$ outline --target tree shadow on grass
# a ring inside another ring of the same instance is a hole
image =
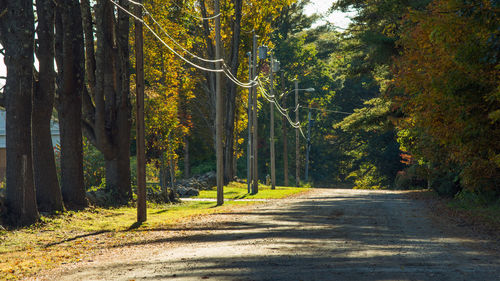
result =
[[[62,244],[68,242],[74,241],[78,239],[94,236],[101,235],[99,234],[108,233],[112,231],[106,230],[99,230],[101,231],[97,231],[89,233],[79,235],[56,242],[49,243],[44,246],[44,248],[52,247],[53,246]]]

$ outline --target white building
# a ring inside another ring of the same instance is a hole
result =
[[[6,114],[5,110],[0,110],[0,182],[3,182],[5,178],[6,168]],[[52,142],[54,146],[60,143],[60,136],[59,127],[57,122],[51,121],[51,128]]]

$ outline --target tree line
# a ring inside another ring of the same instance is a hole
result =
[[[319,15],[305,16],[304,9],[309,0],[231,1],[221,4],[223,55],[227,68],[242,81],[248,79],[247,52],[251,51],[253,32],[259,36],[259,45],[267,45],[282,64],[274,85],[278,100],[291,116],[298,113],[302,128],[311,127],[309,182],[321,187],[348,181],[361,188],[397,188],[430,187],[445,195],[453,195],[462,190],[490,193],[498,198],[500,168],[498,74],[498,3],[486,0],[369,1],[363,0],[340,0],[333,3],[331,10],[355,11],[350,26],[344,30],[330,23],[312,27]],[[132,200],[134,189],[130,160],[135,152],[134,113],[131,109],[135,75],[133,29],[129,15],[114,3],[132,12],[134,3],[129,1],[35,1],[4,1],[0,2],[0,38],[8,74],[1,101],[7,112],[7,134],[6,223],[24,226],[37,220],[39,213],[84,208],[87,204],[85,192],[89,184],[84,175],[88,169],[104,169],[105,188],[118,205]],[[169,51],[157,37],[200,66],[210,68],[212,64],[198,58],[214,58],[213,4],[210,0],[170,1],[146,0],[144,20],[156,34],[145,32],[146,136],[148,161],[159,168],[160,181],[215,170],[215,75],[195,68]],[[246,157],[247,91],[225,78],[223,85],[224,101],[224,181],[246,177]],[[277,184],[303,183],[306,142],[301,138],[298,159],[293,149],[295,132],[275,110]],[[263,181],[270,172],[269,151],[269,122],[271,113],[263,98],[258,105],[259,180]],[[50,136],[50,120],[56,116],[61,130],[60,176],[57,172]],[[290,93],[296,78],[301,88],[315,88],[315,92],[301,92],[297,109]],[[269,73],[269,60],[261,60],[258,66],[263,82]],[[91,162],[83,161],[89,149],[103,160]],[[291,170],[297,168],[301,171],[298,179]]]
[[[332,8],[342,10],[356,10],[357,14],[349,28],[344,34],[342,53],[344,57],[338,60],[345,71],[347,79],[366,79],[365,90],[374,87],[378,93],[365,101],[365,106],[354,110],[354,114],[337,123],[336,128],[360,138],[356,141],[349,140],[360,158],[374,156],[355,176],[363,175],[364,180],[358,179],[359,183],[375,186],[385,183],[379,180],[385,177],[393,185],[400,188],[419,187],[433,187],[439,194],[452,196],[461,191],[482,194],[490,198],[499,198],[500,179],[498,111],[500,107],[499,92],[499,32],[499,7],[497,1],[473,0],[396,1],[386,0],[377,2],[352,0],[336,1]],[[398,158],[402,166],[395,166],[396,161],[377,161],[390,158],[380,157],[382,151],[394,150],[392,159]]]
[[[7,70],[6,84],[2,96],[3,105],[6,110],[7,159],[5,211],[7,225],[28,225],[37,220],[40,212],[51,212],[83,208],[87,206],[82,143],[91,143],[103,158],[105,188],[116,204],[125,204],[132,199],[133,189],[130,159],[135,151],[131,91],[135,86],[131,79],[134,75],[132,34],[133,30],[129,14],[135,2],[126,0],[114,1],[0,1],[0,40]],[[214,141],[214,74],[197,71],[174,56],[150,33],[146,33],[145,46],[147,103],[146,108],[148,160],[162,167],[167,163],[171,171],[177,169],[179,154],[184,157],[183,176],[189,176],[189,136],[195,122],[200,122],[202,143],[201,158],[213,153],[210,139]],[[166,30],[167,39],[163,33],[162,38],[173,45],[175,41],[186,49],[203,57],[213,58],[214,46],[210,19],[213,15],[213,3],[209,1],[152,1],[144,1],[144,6],[155,18],[145,17],[144,22],[154,27],[157,35]],[[246,3],[236,0],[224,4],[221,13],[223,24],[224,57],[229,70],[236,76],[244,76],[240,59],[249,48],[252,29],[265,42],[270,32],[272,19],[277,16],[280,8],[293,2],[281,0],[272,5],[257,0]],[[233,180],[235,173],[235,155],[240,143],[234,139],[235,131],[241,131],[241,93],[233,83],[226,81],[225,86],[225,144],[225,181]],[[56,117],[60,128],[60,164],[57,165],[50,136],[50,120]],[[60,165],[60,176],[55,168]],[[180,51],[183,56],[189,55],[184,51]],[[160,169],[164,177],[166,169]],[[156,20],[161,24],[154,26]]]

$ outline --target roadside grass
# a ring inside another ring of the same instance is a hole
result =
[[[500,230],[500,199],[494,200],[490,197],[462,191],[453,199],[446,205],[454,210],[461,212],[466,216],[476,218],[477,223],[485,224],[490,227],[497,228],[497,230]]]
[[[257,194],[252,194],[248,193],[247,187],[246,183],[231,182],[231,183],[224,187],[224,198],[227,199],[278,199],[287,197],[293,195],[302,193],[308,190],[308,188],[304,188],[276,186],[276,189],[272,190],[270,186],[264,185],[259,185],[259,190]],[[217,198],[217,192],[215,187],[211,190],[202,190],[199,195],[194,198]]]
[[[460,221],[467,225],[474,226],[475,229],[485,233],[496,235],[500,238],[500,208],[500,199],[495,200],[488,196],[480,195],[465,191],[458,194],[453,198],[446,198],[440,197],[435,191],[429,190],[417,190],[409,192],[409,195],[413,198],[423,200],[429,203],[435,214],[453,219],[453,221]]]
[[[176,204],[148,204],[148,221],[140,225],[136,224],[136,207],[108,208],[90,208],[76,212],[68,212],[48,217],[42,217],[40,222],[30,227],[11,230],[7,230],[0,227],[0,280],[14,280],[33,275],[42,270],[54,268],[62,264],[76,262],[87,258],[91,258],[94,251],[131,243],[143,241],[147,231],[162,229],[168,230],[177,224],[188,221],[200,216],[228,211],[239,206],[254,204],[256,202],[226,202],[223,206],[215,208],[215,202],[201,202],[196,201]]]

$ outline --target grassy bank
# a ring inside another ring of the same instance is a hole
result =
[[[477,223],[484,224],[488,227],[500,230],[500,199],[495,199],[495,197],[482,194],[477,194],[470,192],[462,191],[453,199],[448,202],[447,206],[453,210],[462,214],[463,216],[470,217]]]
[[[259,192],[256,194],[250,194],[247,189],[247,185],[248,184],[244,183],[233,182],[228,185],[224,187],[224,198],[227,199],[278,199],[301,193],[309,190],[306,188],[286,187],[278,186],[273,191],[270,186],[264,185],[259,185]],[[200,195],[195,198],[217,198],[216,188],[210,190],[200,191]]]
[[[446,217],[457,223],[471,227],[477,232],[496,236],[500,238],[500,208],[500,199],[495,200],[487,197],[475,195],[474,193],[463,192],[457,195],[453,198],[447,198],[439,197],[433,190],[423,190],[419,191],[410,191],[408,194],[411,198],[423,200],[429,204],[433,212],[442,217]]]
[[[101,208],[89,208],[83,211],[75,212],[68,212],[50,217],[42,217],[41,221],[31,227],[13,230],[0,229],[0,280],[15,280],[32,275],[42,270],[56,267],[64,263],[76,262],[89,257],[93,251],[142,241],[148,231],[159,229],[167,230],[181,222],[185,222],[200,216],[221,212],[227,212],[239,206],[253,204],[255,202],[227,202],[224,206],[215,208],[215,202],[188,202],[172,205],[148,205],[148,221],[140,225],[135,224],[137,210],[133,207],[127,207],[107,209]]]
[[[136,218],[136,207],[106,208],[90,208],[77,212],[68,212],[48,217],[42,217],[40,222],[30,227],[12,230],[7,230],[0,227],[0,280],[15,280],[32,275],[42,270],[54,268],[62,264],[76,262],[91,258],[93,253],[97,251],[143,241],[152,230],[170,230],[180,223],[189,221],[201,216],[222,212],[229,212],[237,207],[254,204],[259,202],[245,202],[227,201],[222,207],[216,207],[215,202],[191,201],[178,204],[148,204],[148,221],[140,225],[135,224]],[[232,183],[225,187],[225,198],[230,199],[246,198],[251,199],[269,199],[282,198],[305,191],[305,188],[286,188],[282,187],[272,190],[266,186],[261,186],[258,194],[254,195],[246,194],[246,184]],[[200,197],[205,198],[216,198],[216,191],[202,191]]]

